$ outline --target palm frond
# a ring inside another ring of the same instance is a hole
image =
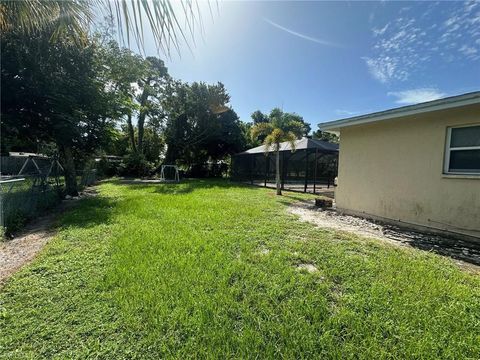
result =
[[[127,42],[130,46],[130,34],[134,34],[135,40],[138,46],[143,48],[144,38],[144,24],[143,20],[146,16],[147,22],[145,22],[153,36],[157,49],[169,56],[172,46],[180,53],[180,43],[184,42],[191,51],[190,40],[195,40],[195,27],[203,29],[202,22],[202,15],[197,1],[187,0],[181,0],[181,10],[185,23],[183,26],[180,22],[178,10],[173,7],[174,0],[136,0],[136,2],[131,0],[115,0],[112,7],[110,0],[98,0],[104,9],[110,9],[110,14],[116,17],[117,21],[117,25],[119,29],[125,28],[127,33]],[[192,4],[197,2],[197,7]],[[120,36],[124,35],[121,31]]]
[[[264,136],[263,144],[264,144],[266,153],[273,149],[274,151],[278,151],[282,142],[289,142],[293,153],[295,150],[295,141],[302,137],[302,136],[305,131],[305,124],[297,120],[293,120],[285,115],[282,110],[275,108],[270,113],[268,122],[262,122],[254,125],[251,130],[251,135],[253,139],[257,139],[260,136]]]
[[[288,131],[284,134],[283,141],[287,141],[290,145],[292,153],[293,152],[295,152],[296,148],[296,140],[298,140],[298,136],[293,132],[292,131]]]
[[[90,23],[93,19],[93,15],[91,5],[85,1],[60,1],[31,0],[29,1],[2,1],[0,4],[0,31],[5,32],[20,30],[28,33],[32,33],[50,27],[54,28],[53,37],[57,38],[68,35],[77,40],[83,40]]]
[[[298,121],[293,120],[289,120],[284,124],[283,129],[287,132],[289,132],[293,134],[298,138],[300,138],[303,134],[305,130],[305,125],[302,123]]]
[[[71,35],[71,38],[76,41],[83,44],[86,40],[87,29],[89,25],[93,20],[93,15],[90,7],[84,2],[78,1],[57,1],[58,14],[56,19],[53,20],[54,30],[52,37],[54,40],[62,37]]]
[[[184,42],[191,51],[190,40],[195,39],[195,28],[202,28],[201,12],[197,1],[189,0],[183,0],[179,11],[173,7],[174,0],[34,0],[22,1],[8,0],[0,2],[0,31],[4,33],[10,31],[19,30],[28,33],[42,30],[48,27],[54,26],[53,37],[59,37],[67,34],[77,39],[82,39],[89,30],[90,25],[94,18],[93,12],[99,10],[105,12],[116,21],[120,38],[130,46],[133,39],[140,50],[144,49],[144,31],[151,31],[157,50],[169,56],[171,48],[175,48],[180,54],[180,43]],[[180,22],[180,16],[182,12],[185,22],[184,26]]]
[[[275,145],[275,141],[273,136],[271,135],[273,134],[270,134],[266,136],[263,142],[265,155],[267,155],[270,151]]]
[[[266,123],[259,123],[254,125],[251,129],[251,135],[252,139],[256,139],[260,136],[268,136],[274,129],[273,125],[268,122],[264,122]]]
[[[280,143],[286,140],[284,140],[285,135],[282,129],[278,128],[274,128],[271,133],[267,136],[264,138],[265,153],[268,153],[272,148],[275,152],[280,150]]]

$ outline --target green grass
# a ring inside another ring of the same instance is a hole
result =
[[[122,185],[113,182],[101,184],[99,197],[82,200],[78,207],[63,216],[59,233],[33,262],[10,279],[0,291],[0,358],[11,359],[45,358],[71,359],[98,358],[110,359],[133,358],[234,358],[441,359],[478,359],[480,355],[480,277],[460,271],[450,260],[430,253],[387,245],[334,231],[322,230],[298,221],[284,210],[287,204],[308,197],[303,195],[273,196],[273,190],[232,185],[226,182],[196,181],[175,185]],[[310,273],[296,269],[300,263],[314,264],[320,271]]]

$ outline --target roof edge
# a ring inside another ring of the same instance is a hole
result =
[[[463,106],[475,104],[480,104],[480,91],[463,94],[421,103],[387,110],[348,118],[318,124],[321,131],[338,131],[344,127],[364,124],[418,114],[453,108]]]
[[[317,139],[313,139],[305,136],[295,141],[296,146],[296,150],[314,149],[317,148],[326,153],[328,152],[337,153],[339,145],[334,143]],[[249,155],[263,153],[271,153],[275,151],[272,149],[265,151],[265,145],[262,145],[252,148],[246,150],[242,152],[233,155]],[[287,151],[291,151],[291,148],[289,142],[281,142],[280,145],[280,152]],[[316,146],[309,147],[309,145],[312,141]],[[323,147],[331,147],[330,149],[326,148],[320,149]]]

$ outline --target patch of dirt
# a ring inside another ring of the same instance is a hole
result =
[[[302,271],[306,271],[309,273],[314,273],[318,272],[318,271],[317,267],[312,264],[310,264],[304,263],[306,264],[300,264],[296,266],[297,270]]]
[[[262,247],[258,252],[259,255],[267,255],[271,252],[270,251],[268,248],[264,247]]]
[[[175,183],[179,183],[179,181],[173,180],[163,180],[155,178],[147,179],[146,177],[145,179],[141,178],[133,178],[135,179],[129,178],[122,178],[119,180],[121,183],[128,184],[162,184]]]
[[[13,238],[0,243],[0,286],[12,275],[23,266],[33,260],[37,254],[55,234],[55,224],[60,214],[74,206],[81,199],[87,197],[96,196],[97,192],[94,188],[87,188],[76,197],[71,197],[62,201],[58,206],[52,209],[50,213],[27,224],[23,230]]]
[[[436,253],[456,259],[456,263],[461,267],[476,273],[480,273],[480,244],[476,244],[436,234],[423,233],[404,229],[391,225],[377,223],[373,221],[353,216],[342,214],[330,209],[324,210],[317,207],[312,203],[299,202],[289,206],[288,211],[293,214],[298,215],[301,221],[312,223],[319,227],[349,232],[366,238],[377,239],[401,246],[409,246]]]

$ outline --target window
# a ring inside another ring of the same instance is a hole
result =
[[[444,173],[448,174],[471,174],[480,175],[480,125],[472,125],[474,126],[453,127],[447,129],[447,138]]]

